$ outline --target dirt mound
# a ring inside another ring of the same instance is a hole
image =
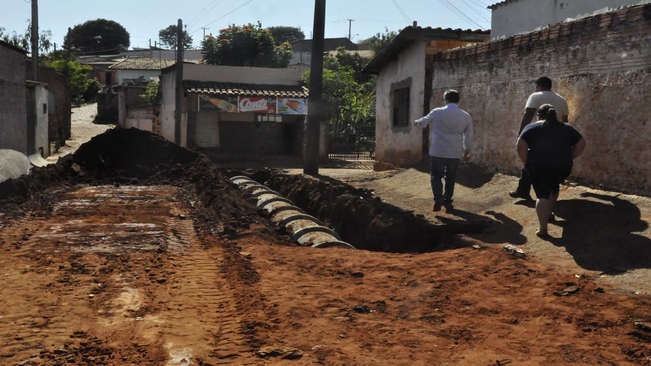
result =
[[[240,192],[205,156],[178,146],[155,134],[135,129],[113,129],[95,137],[80,147],[75,154],[45,168],[34,168],[30,175],[0,183],[0,211],[19,214],[18,207],[29,199],[29,207],[22,207],[21,210],[32,210],[40,205],[47,206],[53,190],[65,188],[80,184],[97,185],[171,185],[182,186],[196,194],[199,200],[197,204],[198,208],[211,211],[205,213],[199,222],[211,226],[211,232],[227,233],[237,230],[259,220],[256,210],[242,197]]]
[[[113,129],[95,137],[78,149],[74,155],[74,161],[80,166],[82,170],[93,174],[93,179],[105,179],[109,177],[123,177],[144,179],[159,176],[171,178],[180,178],[178,168],[190,164],[198,158],[197,154],[174,144],[157,135],[136,129]]]

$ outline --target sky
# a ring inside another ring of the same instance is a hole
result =
[[[277,1],[261,0],[116,0],[108,1],[85,0],[38,0],[40,30],[51,30],[52,40],[60,47],[68,28],[87,21],[102,18],[118,22],[130,33],[131,47],[147,47],[151,39],[152,46],[158,39],[158,31],[182,19],[193,37],[194,43],[198,48],[203,35],[203,27],[207,27],[206,34],[218,34],[219,30],[233,24],[239,25],[261,22],[264,28],[272,26],[288,26],[299,27],[310,39],[313,31],[314,1],[310,0]],[[326,17],[325,34],[327,38],[348,37],[350,25],[352,42],[357,42],[387,30],[398,31],[416,20],[421,27],[433,27],[471,29],[489,29],[491,12],[486,7],[500,0],[326,0]],[[0,26],[7,32],[24,32],[31,17],[31,0],[2,0],[2,10],[0,14]]]

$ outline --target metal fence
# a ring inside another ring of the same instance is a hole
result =
[[[335,124],[330,132],[330,137],[328,155],[329,159],[337,159],[351,161],[373,161],[375,156],[375,125],[373,120],[373,123],[360,126],[353,126],[349,125],[343,126]]]

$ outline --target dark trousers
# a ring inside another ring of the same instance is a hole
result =
[[[521,174],[516,191],[519,195],[524,196],[529,196],[530,194],[531,186],[531,182],[529,176],[529,174],[526,168],[523,168]]]
[[[430,167],[431,181],[431,186],[435,202],[446,203],[452,203],[452,199],[456,180],[457,171],[460,161],[460,159],[434,157],[432,155]],[[442,179],[445,179],[445,187],[442,183]]]

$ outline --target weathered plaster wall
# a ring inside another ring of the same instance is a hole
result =
[[[162,99],[161,102],[161,133],[164,138],[170,141],[174,142],[175,126],[175,117],[174,113],[175,109],[175,98],[176,76],[176,71],[173,70],[162,75],[161,76]]]
[[[519,124],[527,96],[534,91],[533,80],[545,74],[553,79],[555,91],[567,98],[570,109],[570,122],[578,127],[588,141],[588,147],[582,157],[577,160],[573,174],[574,179],[591,184],[614,188],[650,192],[651,182],[651,151],[648,146],[651,129],[651,87],[651,4],[601,15],[488,44],[439,54],[435,56],[434,66],[432,106],[444,89],[457,88],[462,95],[463,107],[472,115],[475,125],[475,161],[497,170],[515,172],[521,167],[514,148]]]
[[[491,19],[491,39],[497,39],[501,37],[509,37],[519,33],[532,31],[539,27],[546,26],[564,21],[569,18],[575,18],[591,14],[596,11],[608,8],[614,8],[641,3],[644,0],[517,0],[496,7],[492,10]]]
[[[35,130],[35,148],[34,153],[39,153],[44,157],[49,156],[49,137],[48,133],[49,127],[49,121],[48,112],[49,108],[48,103],[48,88],[44,85],[35,85],[35,95],[36,99],[35,104],[36,123]]]
[[[398,59],[387,64],[381,71],[377,78],[376,115],[376,161],[401,165],[408,165],[420,162],[422,158],[422,129],[413,125],[412,121],[422,116],[424,104],[426,45],[423,40],[422,42],[416,42],[400,54]],[[398,83],[402,82],[411,78],[410,91],[410,124],[406,127],[394,129],[392,121],[392,89]]]
[[[51,93],[48,110],[49,120],[49,137],[51,141],[55,141],[58,137],[61,144],[71,137],[71,96],[66,78],[54,69],[47,67],[39,66],[38,75],[39,82],[47,84],[47,90]],[[26,69],[25,80],[32,80],[32,71],[31,60],[26,60]]]
[[[0,149],[11,149],[27,154],[27,91],[25,81],[25,53],[0,41]]]
[[[159,113],[159,105],[142,105],[140,106],[133,106],[129,107],[126,118],[124,128],[136,128],[138,129],[156,133],[154,130],[155,121],[158,119]]]

